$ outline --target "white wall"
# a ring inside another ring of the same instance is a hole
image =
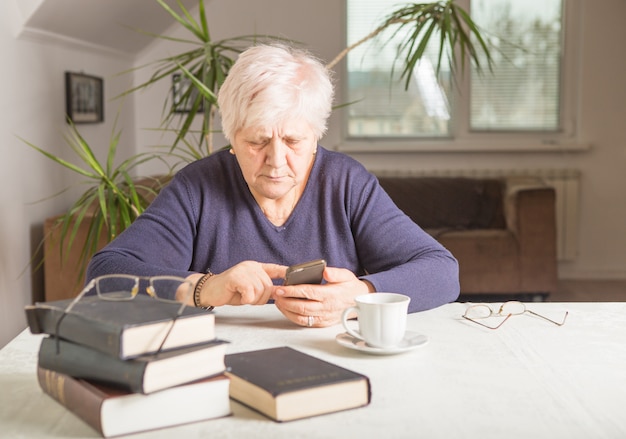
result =
[[[62,138],[64,103],[63,72],[69,69],[104,76],[107,100],[128,87],[128,79],[111,76],[129,67],[131,61],[118,54],[50,39],[15,39],[23,18],[12,0],[0,3],[0,53],[5,62],[0,72],[0,82],[4,87],[0,108],[0,154],[3,171],[0,175],[0,201],[2,208],[0,227],[0,346],[25,327],[22,306],[41,296],[41,276],[19,275],[28,264],[32,250],[41,236],[41,225],[46,217],[63,212],[73,197],[69,195],[34,204],[29,203],[45,198],[67,186],[74,178],[22,144],[15,136],[20,136],[57,154],[67,154]],[[583,171],[579,256],[575,261],[559,264],[561,278],[626,278],[626,198],[622,192],[626,187],[626,85],[626,58],[622,57],[626,28],[621,23],[626,14],[626,3],[622,0],[604,0],[600,2],[583,2],[583,38],[579,48],[581,52],[580,141],[593,143],[593,150],[583,153],[362,153],[353,155],[369,167],[397,169],[521,167],[576,167]],[[331,60],[343,47],[343,0],[298,1],[294,0],[207,0],[210,28],[215,39],[256,32],[283,36],[306,43],[306,47],[325,60]],[[160,135],[146,130],[159,126],[164,95],[170,84],[164,83],[136,96],[124,103],[122,147],[127,155],[136,145],[140,151],[157,144],[167,144]],[[105,150],[118,104],[107,102],[105,124],[81,126],[81,132],[100,151]],[[180,51],[174,43],[159,41],[152,45],[133,62],[137,65]],[[329,133],[321,143],[331,148],[341,143],[340,113],[332,116]],[[338,75],[338,93],[341,94],[341,79]],[[134,80],[145,79],[146,70]],[[157,171],[146,167],[145,173]]]
[[[103,77],[105,82],[105,124],[80,125],[80,131],[102,159],[107,146],[118,104],[106,101],[129,87],[132,78],[115,78],[111,76],[131,67],[132,59],[94,47],[84,47],[71,42],[57,40],[49,35],[18,37],[24,18],[21,11],[13,1],[2,1],[0,5],[0,53],[4,61],[0,74],[0,82],[3,88],[0,103],[0,154],[2,170],[0,174],[0,204],[2,208],[0,224],[0,347],[26,327],[23,309],[24,305],[43,298],[41,272],[33,273],[29,266],[31,254],[42,236],[42,226],[44,218],[64,212],[79,191],[79,186],[59,197],[48,198],[77,181],[75,176],[28,147],[19,140],[18,136],[57,155],[70,159],[71,155],[63,137],[68,131],[64,118],[65,106],[64,71],[81,71]],[[134,152],[135,138],[132,102],[125,104],[121,119],[125,127],[120,148],[122,157]]]

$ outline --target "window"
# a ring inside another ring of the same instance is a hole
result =
[[[494,62],[493,74],[478,75],[474,69],[471,74],[470,129],[500,131],[505,130],[556,131],[560,129],[559,115],[561,42],[561,0],[541,0],[537,2],[526,0],[472,0],[472,16],[478,25],[486,31],[486,36],[495,46],[491,51]]]
[[[395,34],[395,30],[390,28],[386,30],[377,38],[357,47],[348,54],[347,64],[348,102],[352,103],[347,109],[348,115],[348,137],[435,137],[448,136],[450,132],[451,104],[450,70],[448,65],[443,65],[438,79],[435,75],[433,65],[436,61],[437,54],[431,46],[428,56],[424,57],[415,71],[414,77],[409,79],[408,87],[405,91],[405,82],[400,80],[395,70],[396,47],[405,35]],[[394,0],[348,0],[348,44],[352,44],[368,34],[380,24],[388,13],[398,7],[398,2]],[[384,44],[390,37],[394,37],[391,42]]]
[[[484,66],[482,74],[466,64],[466,74],[452,78],[449,65],[444,63],[436,76],[437,48],[432,46],[407,83],[399,80],[400,65],[395,63],[397,42],[404,36],[394,34],[394,28],[351,51],[347,58],[346,102],[352,103],[344,110],[347,149],[372,149],[376,149],[376,140],[385,141],[385,149],[389,150],[390,140],[400,149],[424,149],[424,145],[443,144],[452,149],[474,149],[474,145],[502,144],[502,136],[516,143],[515,148],[548,148],[572,138],[574,134],[575,94],[571,86],[575,81],[575,67],[575,50],[566,51],[567,39],[576,34],[575,0],[470,0],[457,2],[465,9],[471,11],[472,18],[482,30],[481,34],[490,41],[493,60],[493,74]],[[392,11],[399,8],[398,0],[347,0],[347,43],[352,44],[371,32]],[[436,36],[431,42],[438,43]]]

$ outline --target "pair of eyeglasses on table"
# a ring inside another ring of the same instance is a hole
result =
[[[520,315],[527,313],[551,323],[560,326],[564,325],[569,312],[567,310],[561,322],[556,321],[528,309],[524,303],[517,301],[507,301],[500,306],[496,312],[487,304],[475,304],[468,307],[462,316],[463,318],[486,328],[493,330],[500,328],[510,317]],[[480,321],[491,317],[502,317],[503,319],[497,326],[490,326]]]
[[[157,354],[161,351],[176,321],[182,314],[187,302],[193,293],[194,285],[189,281],[181,277],[171,276],[156,276],[148,277],[144,276],[122,275],[115,274],[97,277],[91,280],[69,304],[64,310],[56,323],[55,334],[59,334],[61,323],[79,301],[86,295],[94,290],[99,300],[110,301],[131,301],[144,289],[146,294],[156,300],[180,305],[172,316],[171,323],[157,350]],[[181,288],[185,299],[182,303],[173,299]],[[59,352],[59,344],[57,339],[57,355]]]

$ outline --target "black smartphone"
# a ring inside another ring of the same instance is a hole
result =
[[[287,270],[284,285],[311,284],[320,284],[323,279],[323,272],[326,266],[326,261],[323,259],[316,260],[290,266]]]

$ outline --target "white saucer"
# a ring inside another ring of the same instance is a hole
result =
[[[362,340],[356,338],[345,332],[337,335],[336,340],[339,344],[348,348],[371,354],[380,355],[388,355],[397,354],[409,351],[423,345],[428,341],[428,337],[422,334],[410,331],[407,331],[402,341],[396,346],[388,348],[380,348],[369,346]]]

